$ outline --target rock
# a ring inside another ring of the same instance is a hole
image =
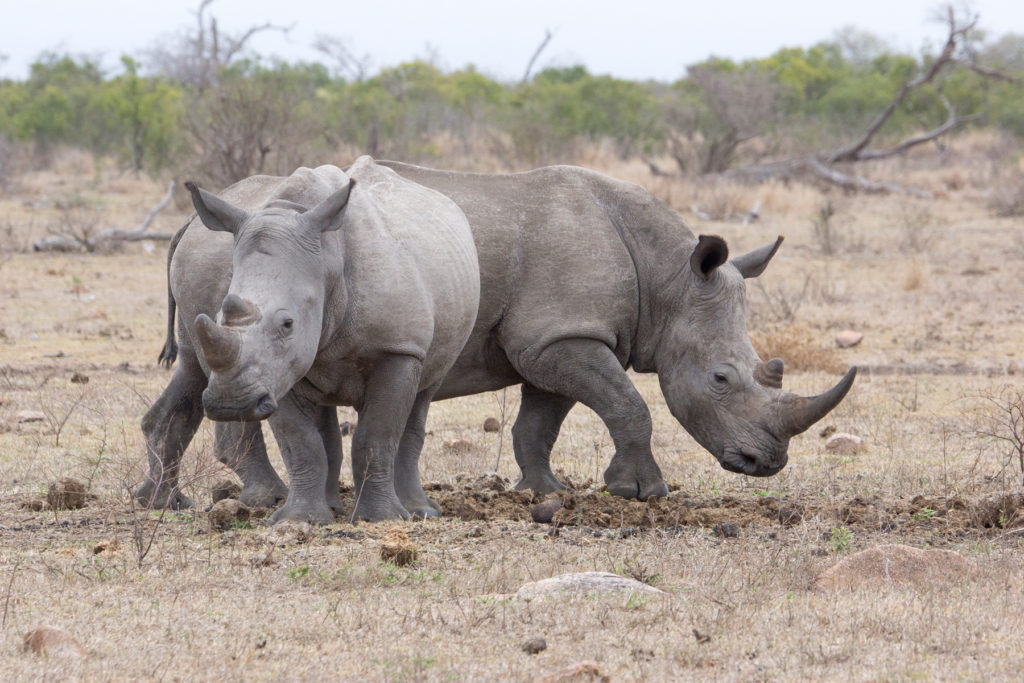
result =
[[[457,454],[468,454],[474,450],[474,444],[469,440],[461,438],[456,438],[454,439],[449,439],[444,441],[445,448],[450,451]]]
[[[838,332],[835,339],[836,345],[840,348],[849,348],[858,345],[863,339],[864,334],[850,329]]]
[[[87,496],[85,484],[73,478],[64,477],[49,483],[46,500],[50,508],[56,510],[83,508],[86,504]]]
[[[345,421],[339,425],[341,435],[344,437],[354,433],[356,426],[353,422]]]
[[[501,431],[501,423],[497,418],[493,417],[487,417],[483,424],[483,431],[490,433],[495,433]]]
[[[485,472],[478,476],[471,484],[471,488],[477,490],[483,490],[499,492],[505,491],[506,487],[506,481],[495,472]]]
[[[44,626],[39,626],[26,634],[23,643],[23,651],[43,656],[50,657],[79,659],[85,657],[86,652],[74,637],[62,630],[54,627]]]
[[[852,455],[861,451],[863,443],[861,438],[850,433],[838,432],[833,435],[826,441],[825,445],[826,451],[843,455]]]
[[[386,532],[381,545],[380,551],[381,559],[386,562],[390,562],[398,566],[406,566],[414,563],[417,557],[417,550],[410,540],[405,530],[400,527],[393,527]]]
[[[241,493],[242,489],[241,485],[229,479],[220,479],[211,485],[211,495],[214,503],[227,499],[238,499]]]
[[[90,380],[89,376],[79,372],[74,372],[70,380],[71,383],[80,384],[87,384]]]
[[[563,504],[561,500],[557,497],[550,497],[534,506],[531,510],[531,515],[534,522],[541,523],[550,523],[556,512],[562,508]]]
[[[529,601],[539,597],[554,597],[579,595],[591,593],[606,593],[661,595],[663,591],[630,578],[604,572],[585,572],[566,574],[525,584],[516,592],[516,598]]]
[[[947,550],[922,550],[901,544],[884,544],[850,555],[822,573],[813,584],[814,591],[832,591],[865,587],[894,585],[924,588],[948,586],[973,574],[977,570],[972,563],[956,552]]]
[[[23,424],[25,423],[40,422],[45,420],[45,415],[42,411],[26,410],[21,410],[16,413],[15,418],[17,422]]]
[[[739,536],[739,529],[738,525],[732,522],[723,522],[714,525],[713,529],[713,533],[720,538],[734,538]]]
[[[533,683],[607,683],[612,679],[600,671],[595,663],[587,661],[581,661],[554,672],[535,678]]]
[[[290,520],[285,520],[276,524],[266,531],[256,536],[255,540],[272,546],[283,547],[294,544],[302,544],[307,543],[314,538],[316,534],[312,525],[307,522],[302,522]]]
[[[230,530],[238,525],[249,521],[251,514],[248,507],[236,499],[226,498],[215,503],[208,514],[208,520],[212,529],[219,531]]]
[[[547,644],[545,639],[540,637],[535,637],[529,639],[522,644],[522,650],[532,655],[537,654],[547,649]]]

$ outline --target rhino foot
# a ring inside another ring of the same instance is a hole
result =
[[[568,489],[565,485],[558,481],[550,470],[538,476],[532,476],[524,475],[519,482],[515,485],[514,489],[519,491],[528,489],[543,497],[551,492]]]
[[[288,496],[288,489],[283,484],[279,487],[271,487],[252,485],[243,487],[242,491],[239,498],[240,502],[251,508],[266,508],[275,507]]]
[[[647,500],[652,497],[666,497],[669,492],[667,484],[661,479],[645,482],[635,477],[609,477],[607,472],[605,478],[607,490],[614,495],[629,499]]]
[[[334,515],[330,507],[323,503],[319,504],[286,502],[284,506],[277,510],[269,519],[269,524],[273,525],[283,521],[291,521],[306,522],[316,525],[326,525],[334,522]]]
[[[360,500],[353,511],[351,517],[352,521],[361,521],[374,522],[392,520],[406,520],[410,518],[410,513],[395,496],[393,499],[383,498],[376,501],[368,500]]]
[[[410,501],[408,500],[401,502],[413,519],[420,519],[437,518],[443,515],[442,509],[438,503],[431,499],[423,495],[421,500]]]
[[[168,509],[177,510],[194,508],[195,506],[192,500],[176,489],[165,485],[158,487],[154,481],[149,479],[136,488],[133,494],[137,501],[145,507],[151,509]]]
[[[344,514],[345,510],[345,507],[341,499],[340,494],[335,486],[335,490],[327,494],[327,503],[334,513],[338,515]]]

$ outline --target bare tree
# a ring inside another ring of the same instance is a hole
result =
[[[319,52],[331,59],[337,73],[351,81],[360,82],[366,78],[372,58],[367,54],[356,56],[350,48],[346,39],[328,34],[318,34],[312,46]]]
[[[527,83],[530,75],[537,60],[550,42],[554,35],[554,31],[546,28],[545,31],[545,36],[533,53],[527,65],[520,83]]]

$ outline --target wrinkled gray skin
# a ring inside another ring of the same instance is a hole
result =
[[[725,242],[715,237],[694,238],[679,215],[641,188],[575,167],[554,167],[513,175],[466,174],[432,170],[391,162],[380,162],[407,178],[448,195],[464,210],[472,228],[480,260],[481,282],[480,308],[472,336],[434,398],[465,395],[522,383],[522,402],[513,430],[514,452],[523,475],[517,486],[544,493],[563,488],[551,472],[549,457],[563,420],[577,400],[596,411],[608,427],[617,450],[604,476],[610,491],[620,496],[643,499],[668,493],[651,451],[651,414],[624,371],[657,372],[670,410],[685,428],[729,470],[755,476],[775,475],[786,463],[789,437],[805,430],[840,402],[853,383],[855,368],[827,393],[807,400],[782,391],[782,360],[759,361],[747,335],[744,278],[760,275],[782,240],[729,261]],[[422,418],[415,433],[407,432],[396,462],[396,489],[401,500],[423,498],[416,464],[423,436]],[[261,449],[253,449],[243,461],[246,467],[270,468]],[[250,488],[245,469],[238,473]]]
[[[169,387],[142,421],[150,451],[150,477],[135,494],[149,505],[188,505],[175,490],[178,463],[204,412],[217,421],[217,457],[236,468],[244,483],[243,502],[269,504],[286,492],[286,502],[270,522],[292,519],[328,524],[341,506],[336,485],[341,461],[341,441],[333,405],[355,405],[359,418],[351,449],[357,500],[353,518],[372,520],[438,515],[440,510],[424,496],[418,478],[411,485],[419,495],[400,499],[395,491],[394,456],[409,431],[421,433],[426,409],[471,333],[479,302],[478,258],[464,214],[446,198],[362,157],[345,172],[333,166],[299,170],[288,178],[252,177],[231,187],[218,197],[190,185],[198,215],[172,247],[169,274],[170,300],[180,306],[181,363]],[[287,490],[268,463],[258,421],[268,419],[288,469],[290,486]],[[164,356],[173,361],[173,348],[165,347]]]

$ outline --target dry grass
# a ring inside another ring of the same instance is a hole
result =
[[[160,515],[133,509],[126,494],[145,467],[139,419],[170,377],[154,363],[164,334],[164,257],[131,244],[123,253],[99,256],[9,253],[0,264],[0,600],[0,675],[5,679],[225,679],[526,680],[587,658],[615,680],[724,679],[1014,679],[1024,667],[1024,535],[1013,518],[1002,528],[972,528],[925,512],[939,500],[972,500],[1020,486],[1004,446],[980,433],[975,397],[1020,384],[1024,327],[1018,282],[1024,258],[1024,225],[992,215],[979,185],[981,160],[937,168],[915,155],[902,170],[943,190],[944,198],[849,197],[799,185],[734,188],[740,207],[764,197],[759,223],[719,222],[704,230],[725,235],[736,254],[787,235],[784,247],[749,296],[753,338],[761,355],[786,359],[786,389],[810,395],[834,383],[834,371],[855,363],[863,368],[852,393],[825,423],[864,437],[865,449],[854,457],[827,453],[817,429],[792,441],[788,468],[769,480],[748,479],[723,471],[670,416],[653,375],[633,376],[651,408],[656,455],[677,496],[746,506],[770,498],[816,510],[793,525],[754,521],[735,538],[720,538],[698,525],[641,531],[566,526],[554,537],[548,527],[506,519],[402,524],[417,560],[402,568],[379,559],[387,525],[332,525],[303,540],[255,525],[221,533],[209,531],[202,509],[211,502],[209,483],[223,472],[212,456],[212,430],[205,424],[185,457],[185,474],[198,511]],[[972,579],[928,590],[882,588],[823,595],[808,590],[814,578],[836,560],[837,526],[849,530],[849,552],[891,541],[964,552],[980,569]],[[161,195],[161,182],[124,178],[77,160],[57,176],[19,179],[20,194],[0,198],[18,244],[47,224],[55,192],[89,191],[127,224]],[[421,468],[424,481],[450,486],[494,467],[500,436],[482,431],[484,418],[500,414],[495,394],[438,402],[431,412]],[[667,596],[645,600],[584,596],[552,604],[506,600],[524,581],[585,569],[654,577]],[[554,466],[575,483],[598,481],[614,450],[606,431],[592,411],[574,408],[553,451]],[[88,651],[82,662],[42,660],[20,652],[21,637],[40,623],[67,629]],[[623,165],[601,152],[594,165],[647,186],[686,212],[700,189],[691,181],[651,177],[642,165]],[[34,511],[20,507],[43,496],[48,480],[76,476],[98,497],[80,511]],[[856,499],[919,511],[883,530],[862,521],[836,522]],[[826,256],[815,241],[813,219],[826,200],[835,202],[843,247]],[[858,348],[833,350],[834,333],[848,327],[866,333]],[[506,432],[497,473],[514,481],[517,471]],[[44,409],[53,419],[19,424],[18,411]],[[461,455],[444,447],[450,439],[467,439],[475,448]],[[520,646],[538,635],[549,649],[530,656]],[[772,312],[781,295],[793,304],[789,321]],[[137,540],[151,536],[154,544],[141,559]],[[182,218],[168,210],[162,232]],[[972,154],[991,153],[982,141],[973,141]],[[88,384],[70,382],[75,372],[89,376]]]

